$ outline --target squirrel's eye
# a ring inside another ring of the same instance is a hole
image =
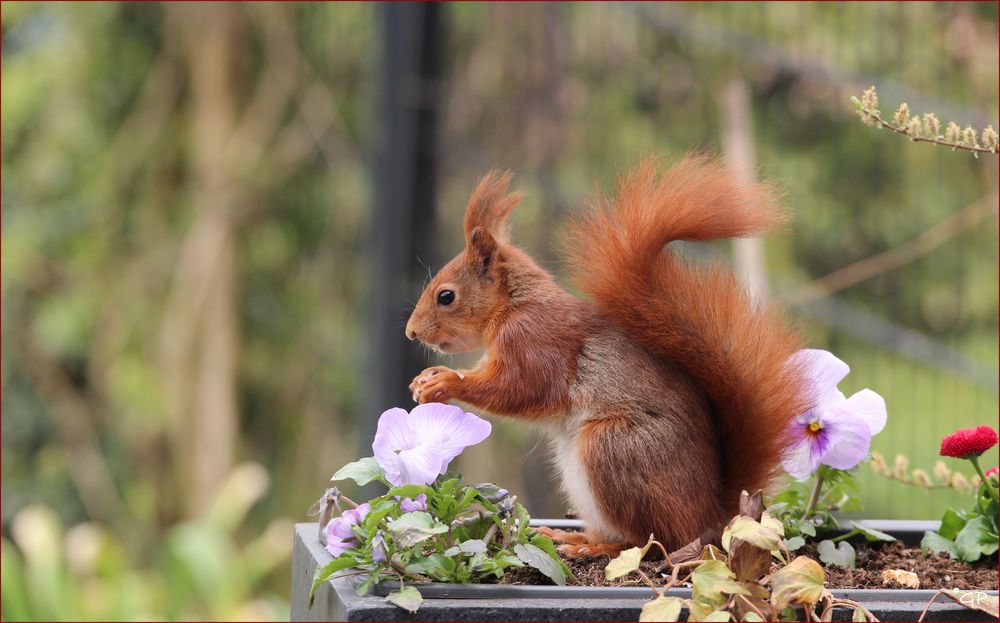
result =
[[[455,293],[451,290],[443,290],[437,294],[437,301],[438,305],[445,306],[449,305],[453,302],[455,297]]]

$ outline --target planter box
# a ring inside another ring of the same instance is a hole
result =
[[[378,585],[370,595],[359,597],[355,592],[355,577],[348,577],[332,580],[318,590],[312,609],[308,605],[308,595],[316,568],[332,560],[318,539],[316,523],[295,525],[292,565],[292,587],[291,620],[296,621],[591,621],[638,621],[641,606],[652,597],[652,592],[646,587],[582,587],[432,584],[415,584],[426,600],[417,613],[411,614],[384,601],[383,597],[399,586],[392,584]],[[833,590],[834,595],[860,601],[882,621],[915,621],[936,590]],[[938,522],[914,521],[872,521],[862,524],[889,533],[910,545],[918,544],[925,530],[937,530]],[[965,608],[942,597],[931,608],[925,621],[987,621],[996,620],[981,612]],[[580,522],[569,520],[540,520],[532,524],[563,528],[580,528]],[[690,597],[690,589],[671,589],[667,594],[681,597]],[[850,620],[850,610],[839,609],[834,613],[842,620]],[[997,590],[987,592],[996,596]]]

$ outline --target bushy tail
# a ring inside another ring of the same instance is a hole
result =
[[[726,509],[734,511],[741,490],[753,491],[767,486],[778,471],[790,420],[804,411],[810,398],[804,394],[800,371],[787,363],[789,357],[801,347],[798,332],[787,324],[774,304],[755,306],[731,270],[719,260],[695,266],[664,246],[674,240],[706,240],[750,236],[784,222],[775,194],[767,185],[741,183],[715,159],[691,155],[660,175],[656,161],[648,161],[620,182],[616,198],[600,200],[572,225],[568,244],[577,285],[592,297],[599,310],[653,354],[670,360],[693,378],[710,400],[719,420]]]

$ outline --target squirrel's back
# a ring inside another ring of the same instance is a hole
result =
[[[798,332],[785,321],[775,304],[754,303],[728,266],[718,261],[693,264],[665,246],[676,240],[702,241],[756,235],[784,221],[775,193],[766,185],[740,182],[717,160],[695,155],[684,159],[660,175],[655,161],[648,161],[621,181],[615,198],[600,200],[572,225],[568,242],[576,284],[592,298],[599,311],[648,352],[683,371],[706,396],[717,421],[723,493],[722,507],[731,515],[736,512],[740,491],[766,488],[778,472],[790,421],[809,407],[801,372],[787,361],[802,346]]]

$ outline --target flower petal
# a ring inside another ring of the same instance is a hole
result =
[[[803,349],[794,354],[791,359],[794,363],[802,366],[804,371],[813,380],[813,389],[817,402],[822,402],[843,400],[843,394],[837,390],[837,386],[851,370],[847,364],[828,351],[817,349]]]
[[[793,423],[791,434],[792,442],[782,458],[782,465],[787,472],[797,479],[801,480],[810,476],[818,467],[824,454],[829,447],[829,441],[826,435],[822,432],[818,435],[812,435],[805,432],[809,422],[816,418],[801,416]]]
[[[400,408],[392,408],[382,413],[378,422],[373,447],[377,444],[387,446],[395,451],[410,449],[419,444],[418,436],[411,425],[407,412]]]
[[[389,481],[396,485],[415,484],[430,484],[434,482],[439,474],[443,459],[442,449],[433,444],[423,444],[415,448],[401,451],[398,455],[399,474],[398,478],[399,482]]]
[[[422,443],[430,443],[437,444],[444,454],[441,471],[447,467],[448,462],[462,452],[464,448],[482,442],[491,432],[491,424],[485,420],[454,406],[440,403],[428,403],[416,406],[410,413],[409,422]]]
[[[822,457],[821,462],[834,468],[844,470],[851,469],[867,456],[870,448],[871,432],[868,422],[841,408],[835,415],[825,419],[823,432],[829,441],[829,447]]]
[[[352,530],[350,521],[341,516],[331,519],[326,528],[327,538],[328,542],[347,540],[355,537]]]
[[[876,435],[884,428],[887,418],[887,411],[884,399],[878,393],[866,388],[849,397],[842,408],[849,411],[867,423],[872,436]]]
[[[335,558],[338,557],[349,549],[354,546],[354,541],[344,541],[337,539],[332,540],[328,540],[326,548],[329,553]]]

